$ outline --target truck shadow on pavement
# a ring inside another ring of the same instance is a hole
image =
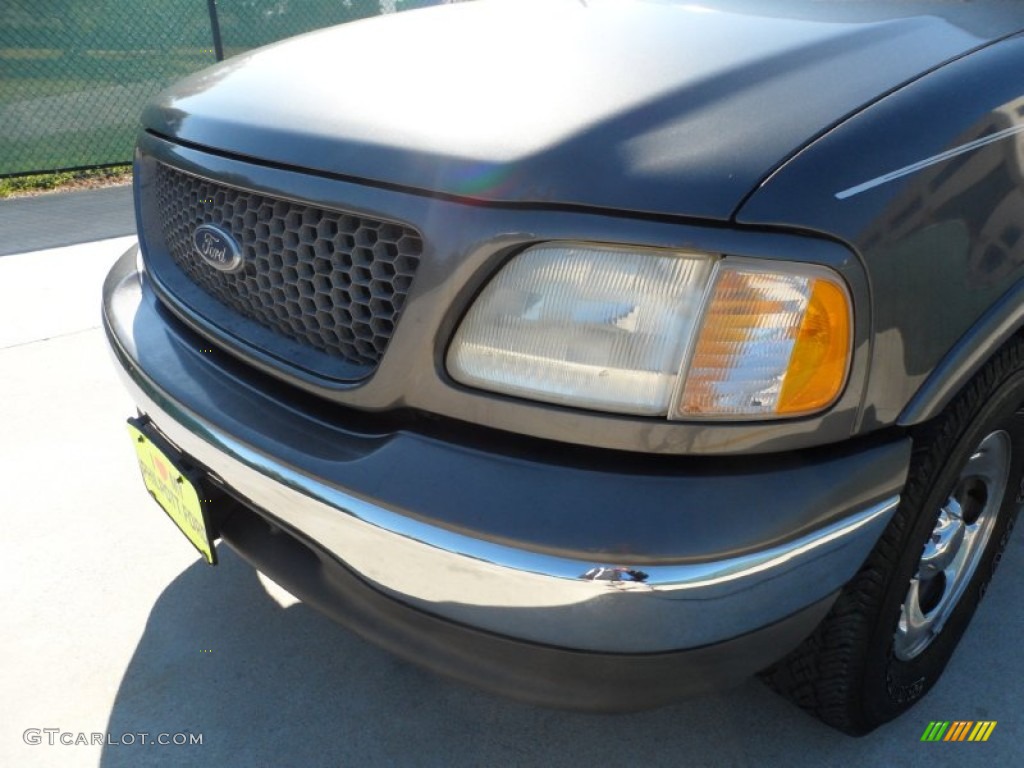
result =
[[[109,740],[121,740],[122,734],[146,734],[149,742],[161,734],[202,736],[199,745],[125,743],[104,746],[102,767],[211,764],[228,766],[467,765],[712,765],[717,766],[867,764],[867,760],[902,757],[901,764],[916,764],[907,749],[920,739],[919,720],[943,714],[928,708],[857,741],[830,731],[751,680],[736,690],[704,696],[654,711],[625,715],[594,715],[546,710],[509,701],[447,681],[379,650],[299,602],[285,608],[267,592],[254,571],[227,547],[220,547],[217,569],[198,562],[178,576],[158,598],[119,688],[108,723]]]

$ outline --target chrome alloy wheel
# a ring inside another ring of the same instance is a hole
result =
[[[984,553],[1004,498],[1011,459],[1011,441],[1008,432],[1001,430],[988,434],[975,449],[960,475],[952,493],[940,510],[935,526],[927,542],[903,602],[894,641],[894,654],[899,660],[908,661],[922,653],[941,632],[970,581]]]

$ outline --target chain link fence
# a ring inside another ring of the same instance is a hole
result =
[[[378,14],[444,3],[453,0],[0,0],[0,176],[129,163],[140,112],[146,101],[165,86],[224,57],[306,31]]]

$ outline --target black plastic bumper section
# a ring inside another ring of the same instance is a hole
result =
[[[327,553],[260,514],[240,504],[220,525],[222,538],[250,564],[315,609],[390,652],[449,677],[498,694],[541,706],[591,711],[632,711],[660,706],[690,695],[737,684],[782,657],[814,629],[834,601],[835,594],[761,630],[718,644],[678,652],[639,654],[607,654],[579,651],[522,642],[441,619],[381,594]]]

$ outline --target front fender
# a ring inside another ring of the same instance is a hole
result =
[[[863,110],[803,150],[766,180],[737,212],[736,219],[743,224],[799,227],[826,233],[849,244],[863,259],[870,283],[872,328],[871,364],[858,430],[865,431],[896,423],[914,423],[935,414],[996,347],[1023,324],[1018,286],[1024,277],[1024,87],[1024,36],[1018,34],[934,71]]]

